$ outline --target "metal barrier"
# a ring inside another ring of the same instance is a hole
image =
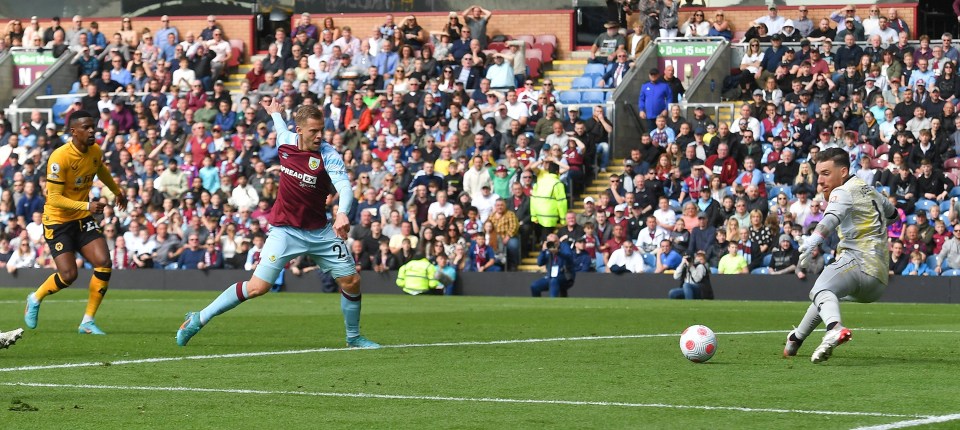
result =
[[[19,124],[30,121],[30,116],[32,112],[37,111],[46,116],[49,123],[53,123],[54,120],[53,115],[53,110],[49,108],[24,108],[10,107],[4,111],[8,120],[14,125],[14,129],[19,129]]]

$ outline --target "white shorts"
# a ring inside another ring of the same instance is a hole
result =
[[[261,259],[253,275],[272,284],[277,278],[287,263],[292,259],[302,255],[311,255],[322,271],[329,272],[334,279],[357,274],[354,260],[344,241],[333,232],[332,225],[326,227],[318,230],[304,230],[286,226],[272,226],[269,231],[268,236],[261,252]]]
[[[810,293],[810,299],[814,300],[818,293],[825,290],[833,292],[840,300],[868,303],[878,300],[882,295],[886,287],[880,280],[862,271],[860,262],[853,258],[848,254],[842,254],[841,257],[825,267],[823,271],[817,279]]]

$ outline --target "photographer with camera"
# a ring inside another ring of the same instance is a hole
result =
[[[714,298],[712,288],[709,277],[710,271],[706,264],[706,254],[703,250],[695,252],[693,263],[690,263],[690,256],[684,256],[680,264],[674,273],[674,279],[682,280],[681,287],[671,289],[669,292],[669,299],[702,299],[711,300]]]
[[[566,297],[568,289],[572,287],[575,280],[575,264],[573,255],[568,242],[559,242],[559,237],[551,232],[543,244],[542,250],[538,257],[537,265],[546,267],[546,276],[533,282],[530,288],[533,297],[540,297],[544,291],[549,290],[550,297]]]

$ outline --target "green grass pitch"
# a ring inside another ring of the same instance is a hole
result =
[[[846,325],[854,329],[854,340],[838,348],[830,362],[815,366],[808,359],[823,332],[816,332],[794,359],[781,358],[784,336],[804,312],[805,303],[583,299],[561,299],[364,295],[362,333],[388,347],[380,350],[345,350],[338,295],[279,293],[253,300],[211,322],[185,348],[177,347],[173,337],[186,311],[202,309],[217,293],[111,290],[96,321],[109,335],[101,338],[75,334],[86,302],[86,290],[73,287],[47,299],[40,310],[40,324],[9,350],[0,350],[0,418],[4,428],[284,428],[468,429],[623,428],[628,429],[709,428],[792,429],[855,428],[918,420],[934,423],[921,428],[960,428],[960,419],[934,418],[960,413],[957,388],[960,384],[959,325],[957,305],[842,304]],[[681,357],[678,335],[687,325],[705,324],[718,333],[719,351],[708,364],[694,364]],[[1,289],[0,294],[0,329],[21,327],[25,289]]]

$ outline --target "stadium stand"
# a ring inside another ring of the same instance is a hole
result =
[[[725,89],[732,109],[707,119],[688,116],[694,106],[685,104],[665,117],[674,139],[658,143],[611,142],[607,131],[614,87],[599,84],[614,71],[613,65],[587,63],[586,52],[561,52],[556,34],[499,34],[483,49],[462,51],[458,57],[435,33],[423,41],[427,58],[418,49],[366,50],[366,34],[356,45],[319,31],[317,40],[297,41],[253,55],[242,40],[228,39],[224,75],[212,76],[221,47],[205,40],[181,41],[166,62],[157,63],[150,48],[138,37],[124,42],[85,74],[79,65],[75,95],[54,102],[52,128],[39,116],[19,124],[6,124],[0,135],[0,173],[4,192],[0,199],[0,261],[12,240],[29,239],[36,255],[33,266],[50,267],[49,252],[32,219],[37,197],[24,189],[43,187],[48,151],[70,140],[63,121],[76,109],[89,110],[99,118],[98,131],[111,171],[132,197],[130,207],[109,212],[103,223],[119,268],[179,268],[180,239],[192,231],[214,239],[227,267],[244,268],[256,262],[253,239],[266,231],[265,216],[276,193],[277,163],[272,128],[292,124],[270,124],[256,100],[276,97],[288,107],[287,119],[299,104],[321,104],[328,118],[325,140],[342,152],[358,200],[351,240],[364,243],[362,257],[374,262],[382,240],[399,265],[418,254],[448,253],[458,270],[471,271],[471,235],[484,234],[504,269],[536,271],[537,229],[531,227],[529,200],[539,171],[524,168],[542,159],[558,162],[573,221],[559,220],[569,242],[585,237],[596,270],[603,271],[605,258],[625,238],[636,239],[652,215],[680,253],[692,252],[691,237],[709,229],[723,230],[726,240],[736,240],[752,274],[770,274],[777,237],[787,233],[795,251],[826,206],[817,188],[811,153],[834,146],[848,150],[855,174],[898,203],[902,221],[889,227],[888,238],[916,246],[946,275],[956,276],[959,268],[935,259],[958,219],[960,159],[955,104],[960,98],[960,80],[953,71],[960,56],[949,33],[933,40],[881,43],[880,62],[866,55],[854,59],[854,76],[842,77],[845,54],[872,48],[868,36],[848,47],[840,40],[820,56],[830,72],[812,74],[811,51],[825,49],[814,33],[781,46],[769,35],[759,37],[761,57],[741,61],[753,35],[749,29],[733,28],[735,67]],[[736,175],[722,180],[709,169],[695,170],[716,155],[722,141],[736,164]],[[501,79],[494,55],[505,55],[512,85],[487,88],[484,79]],[[745,144],[740,138],[739,119],[759,122],[758,144]],[[504,199],[518,226],[498,211],[482,186]],[[713,237],[708,246],[712,270],[725,250]],[[599,149],[605,144],[625,148],[626,157],[611,159]],[[167,225],[175,239],[155,238],[159,224]],[[644,252],[646,271],[656,266],[656,254]],[[83,58],[82,47],[67,45],[65,54]],[[823,250],[826,262],[833,258],[834,237]],[[710,225],[700,228],[697,212],[707,212]],[[882,96],[880,106],[854,97]],[[9,28],[4,47],[17,45]],[[215,52],[203,55],[201,45],[216,46]],[[120,68],[110,73],[112,59],[120,58]],[[593,235],[583,232],[586,222],[593,223]],[[178,54],[188,59],[181,74]],[[666,208],[657,207],[660,196],[667,197]],[[762,216],[753,223],[749,214],[755,210]],[[613,225],[621,225],[621,236],[614,236]],[[450,203],[437,202],[443,190]],[[99,190],[94,198],[113,199]],[[483,167],[472,169],[474,155]],[[194,90],[193,78],[206,88]],[[927,77],[922,86],[912,75]],[[646,81],[646,72],[631,75]],[[297,261],[299,270],[312,262]],[[744,170],[749,159],[756,170]]]

